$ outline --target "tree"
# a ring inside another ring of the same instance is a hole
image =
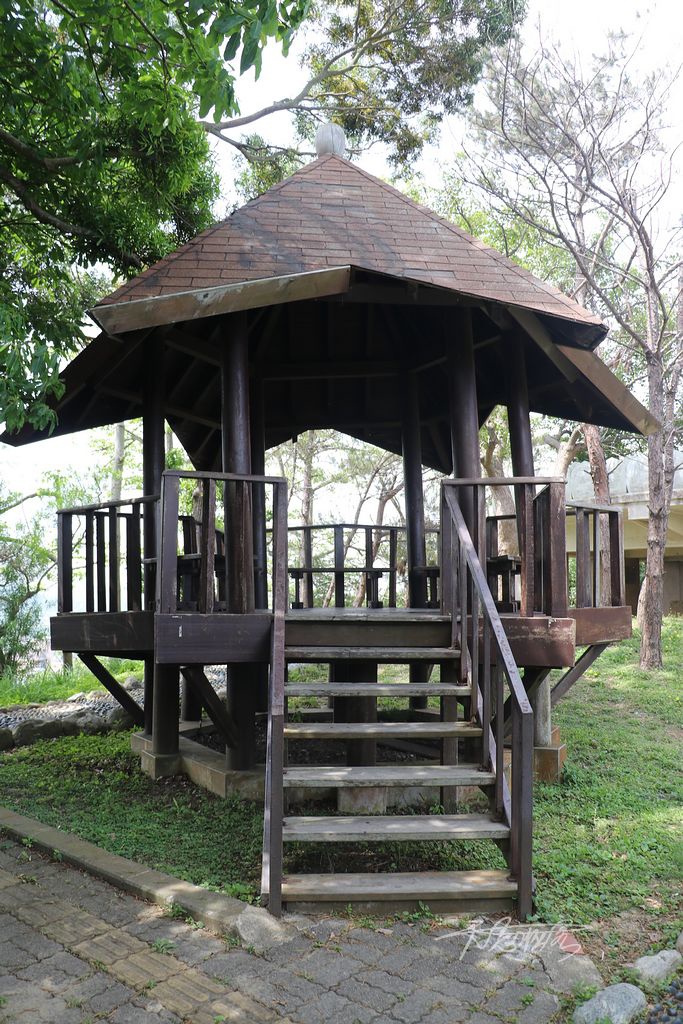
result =
[[[305,12],[305,0],[265,0],[236,7],[209,0],[188,5],[180,0],[121,0],[115,3],[84,0],[6,0],[0,14],[0,353],[3,370],[0,392],[0,418],[11,428],[20,427],[26,418],[37,427],[52,422],[45,396],[58,391],[58,362],[82,343],[82,311],[102,292],[102,283],[87,269],[101,261],[116,274],[135,273],[208,225],[218,186],[204,126],[197,120],[211,113],[217,120],[236,113],[235,76],[253,66],[259,71],[265,40],[276,37],[286,46]]]
[[[683,367],[683,334],[680,321],[681,289],[680,224],[668,224],[665,211],[677,170],[678,149],[667,153],[664,143],[666,106],[673,78],[665,69],[652,76],[636,77],[629,68],[631,56],[623,36],[611,38],[608,53],[584,73],[576,59],[547,44],[529,61],[516,44],[494,57],[486,73],[487,109],[477,115],[468,153],[459,163],[460,175],[482,193],[490,206],[518,219],[553,249],[568,252],[574,265],[574,292],[612,324],[608,361],[633,383],[644,377],[649,408],[663,427],[648,439],[649,512],[645,607],[641,647],[641,665],[645,668],[661,667],[664,550],[674,471],[674,451]]]

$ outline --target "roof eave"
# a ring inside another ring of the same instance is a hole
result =
[[[178,292],[171,294],[96,306],[88,312],[98,325],[109,335],[116,335],[140,328],[149,328],[289,302],[342,294],[349,290],[351,278],[351,266],[345,265],[339,267]]]

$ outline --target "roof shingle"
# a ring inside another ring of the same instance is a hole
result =
[[[585,325],[600,326],[599,319],[549,284],[541,281],[506,257],[345,159],[330,154],[315,160],[125,284],[101,301],[100,305],[119,303],[195,289],[348,265],[444,287],[469,296],[520,306]]]

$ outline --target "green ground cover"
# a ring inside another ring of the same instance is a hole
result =
[[[0,675],[0,708],[18,704],[41,703],[56,700],[64,700],[75,693],[97,691],[104,693],[104,689],[94,676],[78,659],[74,659],[74,666],[70,669],[64,668],[59,670],[49,669],[27,675]],[[130,675],[142,676],[142,662],[117,659],[101,658],[102,662],[119,681],[123,681]]]
[[[588,938],[609,958],[624,960],[626,947],[640,953],[669,939],[680,926],[683,877],[683,620],[669,619],[665,625],[666,670],[646,674],[637,668],[637,636],[606,653],[557,708],[556,718],[569,751],[564,779],[560,785],[537,785],[535,795],[535,865],[538,919],[584,925],[599,919],[604,923]],[[0,790],[2,803],[39,820],[67,829],[108,849],[204,886],[252,898],[257,895],[260,867],[262,813],[257,805],[243,801],[221,801],[181,778],[155,783],[140,773],[138,759],[129,752],[129,733],[46,741],[0,755]],[[379,849],[364,848],[354,860],[335,864],[352,870],[370,857],[387,869],[480,867],[497,865],[498,852],[487,844],[386,844]],[[292,850],[290,867],[313,867],[314,848]],[[324,871],[342,856],[337,850],[326,848]]]

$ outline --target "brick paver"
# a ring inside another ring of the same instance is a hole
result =
[[[196,925],[165,916],[162,911],[61,863],[54,862],[10,839],[0,841],[0,1024],[94,1024],[101,1021],[111,1024],[442,1024],[545,1024],[562,1020],[561,997],[575,986],[600,982],[594,967],[585,957],[566,957],[559,945],[547,944],[539,952],[513,956],[500,950],[479,948],[465,929],[430,920],[391,919],[377,924],[332,918],[295,917],[295,937],[259,955],[214,936]]]

